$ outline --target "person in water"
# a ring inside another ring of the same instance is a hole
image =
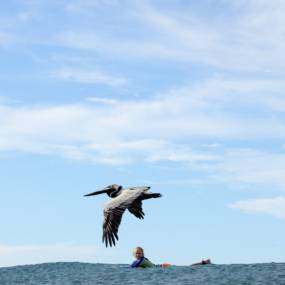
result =
[[[144,251],[142,247],[137,247],[133,250],[133,254],[136,259],[131,265],[132,268],[143,268],[160,267],[168,267],[171,265],[167,263],[164,263],[160,265],[156,265],[152,263],[149,259],[144,256]]]
[[[133,254],[136,259],[131,265],[131,267],[136,267],[147,268],[156,266],[149,260],[149,259],[144,256],[144,252],[143,248],[139,247],[137,247],[133,250]]]
[[[201,262],[195,263],[192,264],[192,266],[200,265],[204,265],[211,264],[211,260],[209,259],[205,259],[207,260],[201,260]]]

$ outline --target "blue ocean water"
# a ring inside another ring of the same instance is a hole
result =
[[[56,285],[99,284],[118,284],[122,285],[131,284],[176,284],[174,285],[183,284],[187,285],[196,284],[213,284],[246,285],[265,284],[272,285],[285,284],[285,263],[250,264],[250,265],[239,264],[229,265],[211,265],[191,267],[192,266],[173,266],[169,268],[150,268],[146,269],[134,268],[130,268],[126,265],[110,264],[94,264],[74,262],[62,262],[58,263],[50,263],[0,268],[0,285],[12,285],[16,284],[27,285],[34,285],[49,284]]]

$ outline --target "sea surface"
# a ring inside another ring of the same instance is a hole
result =
[[[131,284],[172,284],[176,285],[181,284],[189,285],[194,284],[213,284],[217,285],[222,284],[236,285],[243,284],[256,285],[254,284],[285,285],[285,263],[243,264],[221,265],[209,265],[190,267],[192,266],[173,266],[169,268],[150,268],[146,269],[134,268],[129,268],[128,265],[110,264],[96,264],[73,262],[60,262],[58,263],[50,263],[9,267],[4,267],[0,268],[0,284],[7,285],[17,284],[30,285],[52,284],[53,285],[102,284],[118,284],[122,285]]]

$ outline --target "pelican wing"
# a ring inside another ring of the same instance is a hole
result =
[[[103,239],[102,237],[103,242],[105,242],[106,247],[114,245],[115,247],[115,240],[118,240],[118,229],[122,219],[122,216],[125,210],[124,208],[116,208],[112,209],[107,209],[109,210],[104,209],[104,213],[103,232]]]
[[[134,186],[126,188],[129,190],[136,191],[143,191],[143,192],[148,190],[152,187],[148,186]]]
[[[121,195],[113,199],[105,205],[104,210],[103,234],[102,239],[106,246],[106,247],[115,245],[115,241],[118,240],[118,231],[122,218],[122,216],[125,210],[132,205],[132,204],[142,193],[146,191],[146,189],[139,189],[135,191],[133,190],[127,190],[123,191]]]
[[[140,201],[136,201],[129,207],[128,208],[129,212],[136,216],[136,217],[140,219],[144,219],[144,215],[145,215],[142,208],[142,202]]]

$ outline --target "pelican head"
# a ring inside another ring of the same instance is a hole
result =
[[[97,195],[105,193],[110,197],[112,198],[117,196],[122,189],[122,185],[112,184],[94,192],[87,194],[83,195],[86,196],[90,196]]]

